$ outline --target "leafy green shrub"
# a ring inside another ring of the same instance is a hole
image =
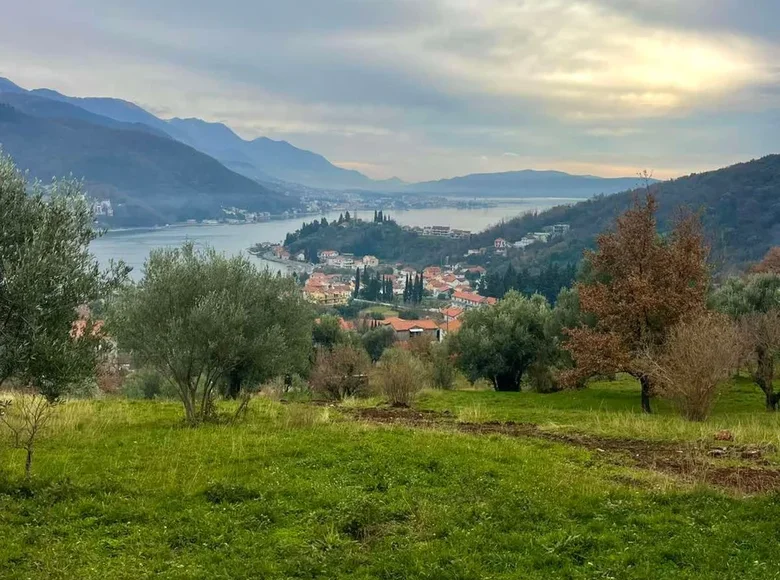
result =
[[[394,330],[388,326],[383,326],[371,330],[365,333],[362,338],[363,347],[368,353],[374,363],[380,359],[384,351],[394,343],[396,338]]]
[[[426,386],[426,374],[424,365],[420,360],[407,350],[397,347],[387,350],[382,356],[376,373],[378,383],[382,393],[393,406],[409,407],[420,390]]]
[[[146,399],[146,400],[175,398],[178,396],[175,387],[157,372],[151,369],[143,368],[129,375],[122,386],[122,394],[129,399]]]
[[[448,390],[453,389],[456,373],[454,357],[451,355],[447,343],[436,343],[431,346],[430,351],[430,372],[432,384],[436,388]]]

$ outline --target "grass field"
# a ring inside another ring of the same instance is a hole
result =
[[[257,400],[244,424],[183,428],[181,407],[175,403],[113,400],[71,402],[60,408],[53,430],[40,444],[31,485],[23,485],[21,452],[0,448],[0,578],[431,578],[465,578],[780,579],[780,496],[775,492],[746,494],[731,488],[698,483],[584,446],[537,437],[458,431],[458,424],[498,421],[534,422],[543,433],[640,438],[668,444],[711,441],[717,429],[731,428],[737,445],[778,445],[779,421],[764,412],[758,389],[742,380],[720,402],[712,419],[702,424],[686,424],[662,404],[656,417],[638,415],[638,392],[631,382],[600,383],[585,391],[550,395],[493,393],[486,391],[425,392],[418,406],[435,412],[422,415],[451,418],[441,425],[383,424],[359,419],[360,403],[344,408]],[[774,469],[775,457],[770,454],[760,469]]]

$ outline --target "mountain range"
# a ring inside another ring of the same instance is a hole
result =
[[[523,170],[510,172],[475,174],[443,180],[412,184],[406,187],[405,191],[428,193],[458,195],[478,195],[485,192],[495,196],[521,197],[534,192],[540,197],[564,197],[581,198],[601,194],[609,194],[636,188],[640,182],[640,178],[605,178],[586,175],[573,175],[558,171],[545,171]],[[650,179],[651,184],[658,181]]]
[[[472,175],[428,183],[407,184],[398,179],[376,181],[358,172],[333,165],[322,155],[264,137],[246,141],[226,125],[193,118],[162,119],[130,101],[106,97],[72,97],[47,88],[27,90],[0,76],[0,146],[35,177],[50,179],[52,175],[72,175],[83,177],[91,193],[116,201],[122,207],[114,221],[123,225],[140,225],[219,215],[221,206],[236,204],[245,209],[275,213],[300,207],[293,183],[317,189],[413,194],[533,197],[587,197],[601,193],[615,193],[635,186],[638,180],[630,178],[609,179],[547,171],[526,171]]]

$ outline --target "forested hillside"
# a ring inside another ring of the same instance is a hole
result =
[[[373,255],[383,261],[400,261],[411,264],[433,264],[442,263],[453,251],[452,241],[446,238],[424,237],[414,232],[405,230],[392,220],[381,223],[352,221],[339,225],[335,223],[329,224],[324,220],[304,225],[302,229],[288,235],[285,244],[293,253],[303,251],[310,260],[314,261],[319,250],[334,249],[342,253],[352,253],[358,255]]]
[[[19,166],[30,171],[32,176],[48,181],[53,176],[72,175],[84,179],[89,193],[96,197],[109,197],[115,204],[115,225],[151,225],[195,218],[215,217],[223,205],[237,205],[247,209],[279,213],[294,205],[295,201],[231,171],[212,158],[170,138],[153,134],[153,130],[129,130],[104,124],[97,124],[81,118],[54,115],[30,116],[11,106],[0,104],[0,143],[5,153],[10,154]]]
[[[771,246],[780,244],[780,155],[771,155],[764,158],[705,173],[697,174],[649,186],[659,200],[659,220],[662,231],[668,230],[679,208],[686,207],[700,213],[707,238],[712,247],[712,260],[716,269],[738,267],[761,258]],[[568,223],[571,227],[569,234],[553,243],[532,245],[526,252],[527,259],[536,261],[550,259],[557,262],[566,263],[579,259],[584,249],[592,246],[598,233],[611,227],[616,217],[630,206],[634,193],[642,193],[642,189],[609,196],[601,196],[572,205],[557,207],[541,213],[517,218],[496,226],[474,237],[472,244],[476,246],[491,245],[497,236],[516,241],[529,232],[539,231],[545,226],[557,223]]]

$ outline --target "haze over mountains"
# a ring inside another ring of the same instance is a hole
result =
[[[278,213],[299,208],[301,202],[286,184],[299,184],[318,189],[417,194],[531,197],[583,197],[620,192],[637,186],[637,178],[608,179],[549,171],[524,171],[474,175],[410,185],[398,179],[374,180],[358,172],[335,166],[321,155],[264,137],[246,141],[225,125],[194,118],[162,119],[130,101],[105,97],[71,97],[47,88],[27,90],[4,78],[0,78],[0,145],[21,167],[42,180],[69,174],[84,179],[90,194],[117,202],[121,207],[115,219],[121,225],[150,224],[218,216],[222,206],[235,205],[251,211]]]

